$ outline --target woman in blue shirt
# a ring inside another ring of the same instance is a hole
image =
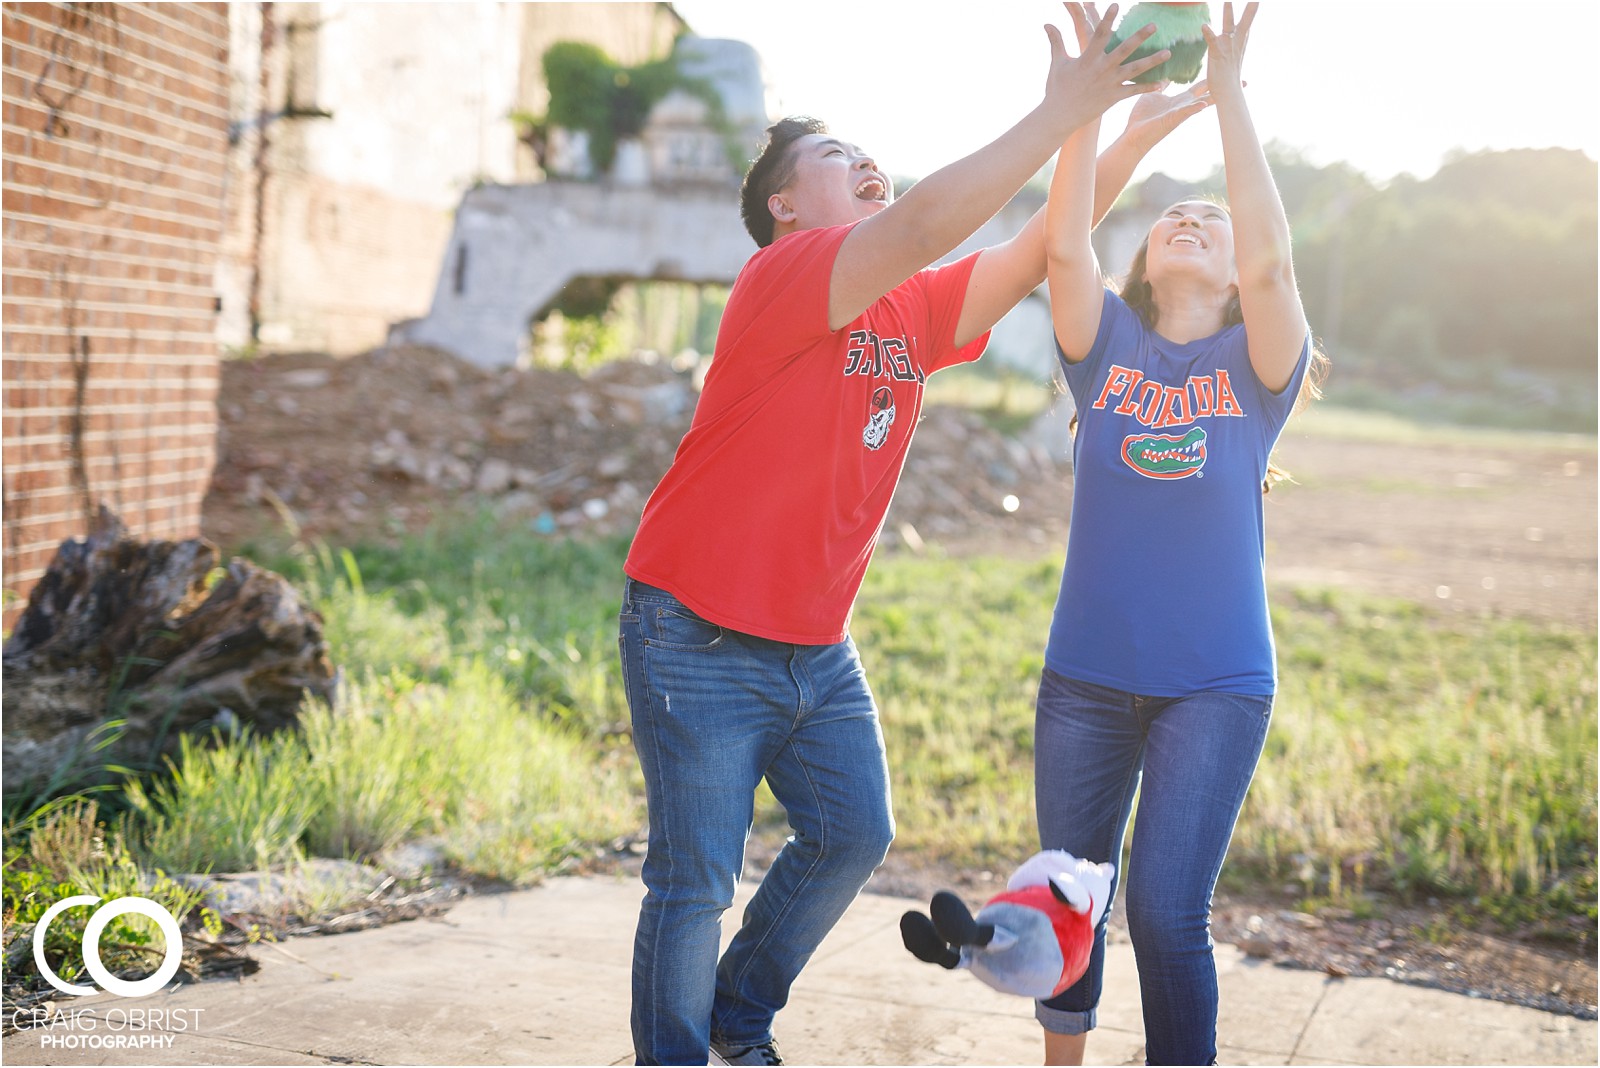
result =
[[[1220,34],[1206,27],[1208,90],[1221,130],[1228,197],[1235,210],[1207,200],[1184,200],[1154,223],[1119,294],[1108,291],[1089,242],[1097,123],[1079,129],[1062,148],[1046,212],[1048,276],[1059,357],[1077,406],[1074,494],[1067,558],[1037,704],[1036,791],[1042,845],[1096,860],[1118,860],[1137,789],[1139,816],[1126,874],[1128,922],[1139,968],[1149,1064],[1208,1064],[1216,1057],[1217,984],[1209,931],[1211,894],[1267,731],[1277,679],[1265,588],[1262,495],[1272,447],[1301,394],[1315,393],[1307,373],[1315,355],[1293,272],[1288,223],[1244,99],[1240,69],[1255,3],[1237,21],[1226,3]],[[1037,1006],[1049,1064],[1080,1064],[1100,994],[1104,919],[1088,973],[1075,987]]]

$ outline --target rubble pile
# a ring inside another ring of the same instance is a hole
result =
[[[204,511],[205,535],[225,545],[281,526],[337,546],[413,533],[448,511],[487,505],[501,516],[550,535],[600,535],[631,530],[688,426],[697,396],[695,369],[648,358],[608,363],[586,375],[543,369],[484,370],[442,351],[418,346],[391,346],[343,359],[317,354],[285,354],[224,363],[219,394],[219,458]],[[1065,528],[1069,473],[1043,445],[1006,438],[966,408],[927,406],[882,541],[919,551],[929,542],[1058,541]]]

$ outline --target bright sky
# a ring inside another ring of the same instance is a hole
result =
[[[1569,147],[1600,159],[1600,91],[1594,79],[1594,49],[1600,41],[1600,5],[1591,0],[1516,3],[1307,0],[1265,0],[1254,23],[1245,66],[1252,115],[1264,142],[1275,138],[1305,151],[1315,165],[1345,160],[1377,181],[1405,172],[1427,178],[1452,148]],[[808,113],[824,119],[837,134],[866,148],[893,175],[920,177],[986,144],[1034,106],[1042,93],[1049,55],[1043,24],[1054,21],[1074,49],[1070,20],[1059,4],[1040,0],[983,0],[952,5],[945,0],[807,0],[791,4],[755,0],[674,0],[674,6],[700,36],[742,39],[760,51],[785,113]],[[1200,178],[1221,160],[1215,118],[1209,112],[1191,120],[1148,156],[1137,177],[1159,170],[1180,178]],[[1111,111],[1103,126],[1103,142],[1122,129],[1128,102]],[[1213,23],[1220,23],[1221,3],[1212,3]]]

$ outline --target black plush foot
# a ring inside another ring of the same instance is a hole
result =
[[[908,911],[902,917],[900,924],[903,943],[918,959],[953,970],[959,964],[960,954],[938,935],[933,922],[928,916],[914,911]]]
[[[932,921],[939,937],[946,942],[956,946],[986,946],[992,938],[994,931],[992,925],[976,923],[966,905],[954,894],[948,891],[939,891],[934,896],[931,903]]]

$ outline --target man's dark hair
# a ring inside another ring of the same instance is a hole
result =
[[[775,221],[767,205],[770,196],[784,187],[792,179],[795,168],[792,147],[797,140],[806,135],[827,133],[828,129],[822,121],[808,116],[790,116],[768,127],[766,143],[744,178],[741,190],[741,214],[746,228],[758,246],[763,248],[773,243]]]

